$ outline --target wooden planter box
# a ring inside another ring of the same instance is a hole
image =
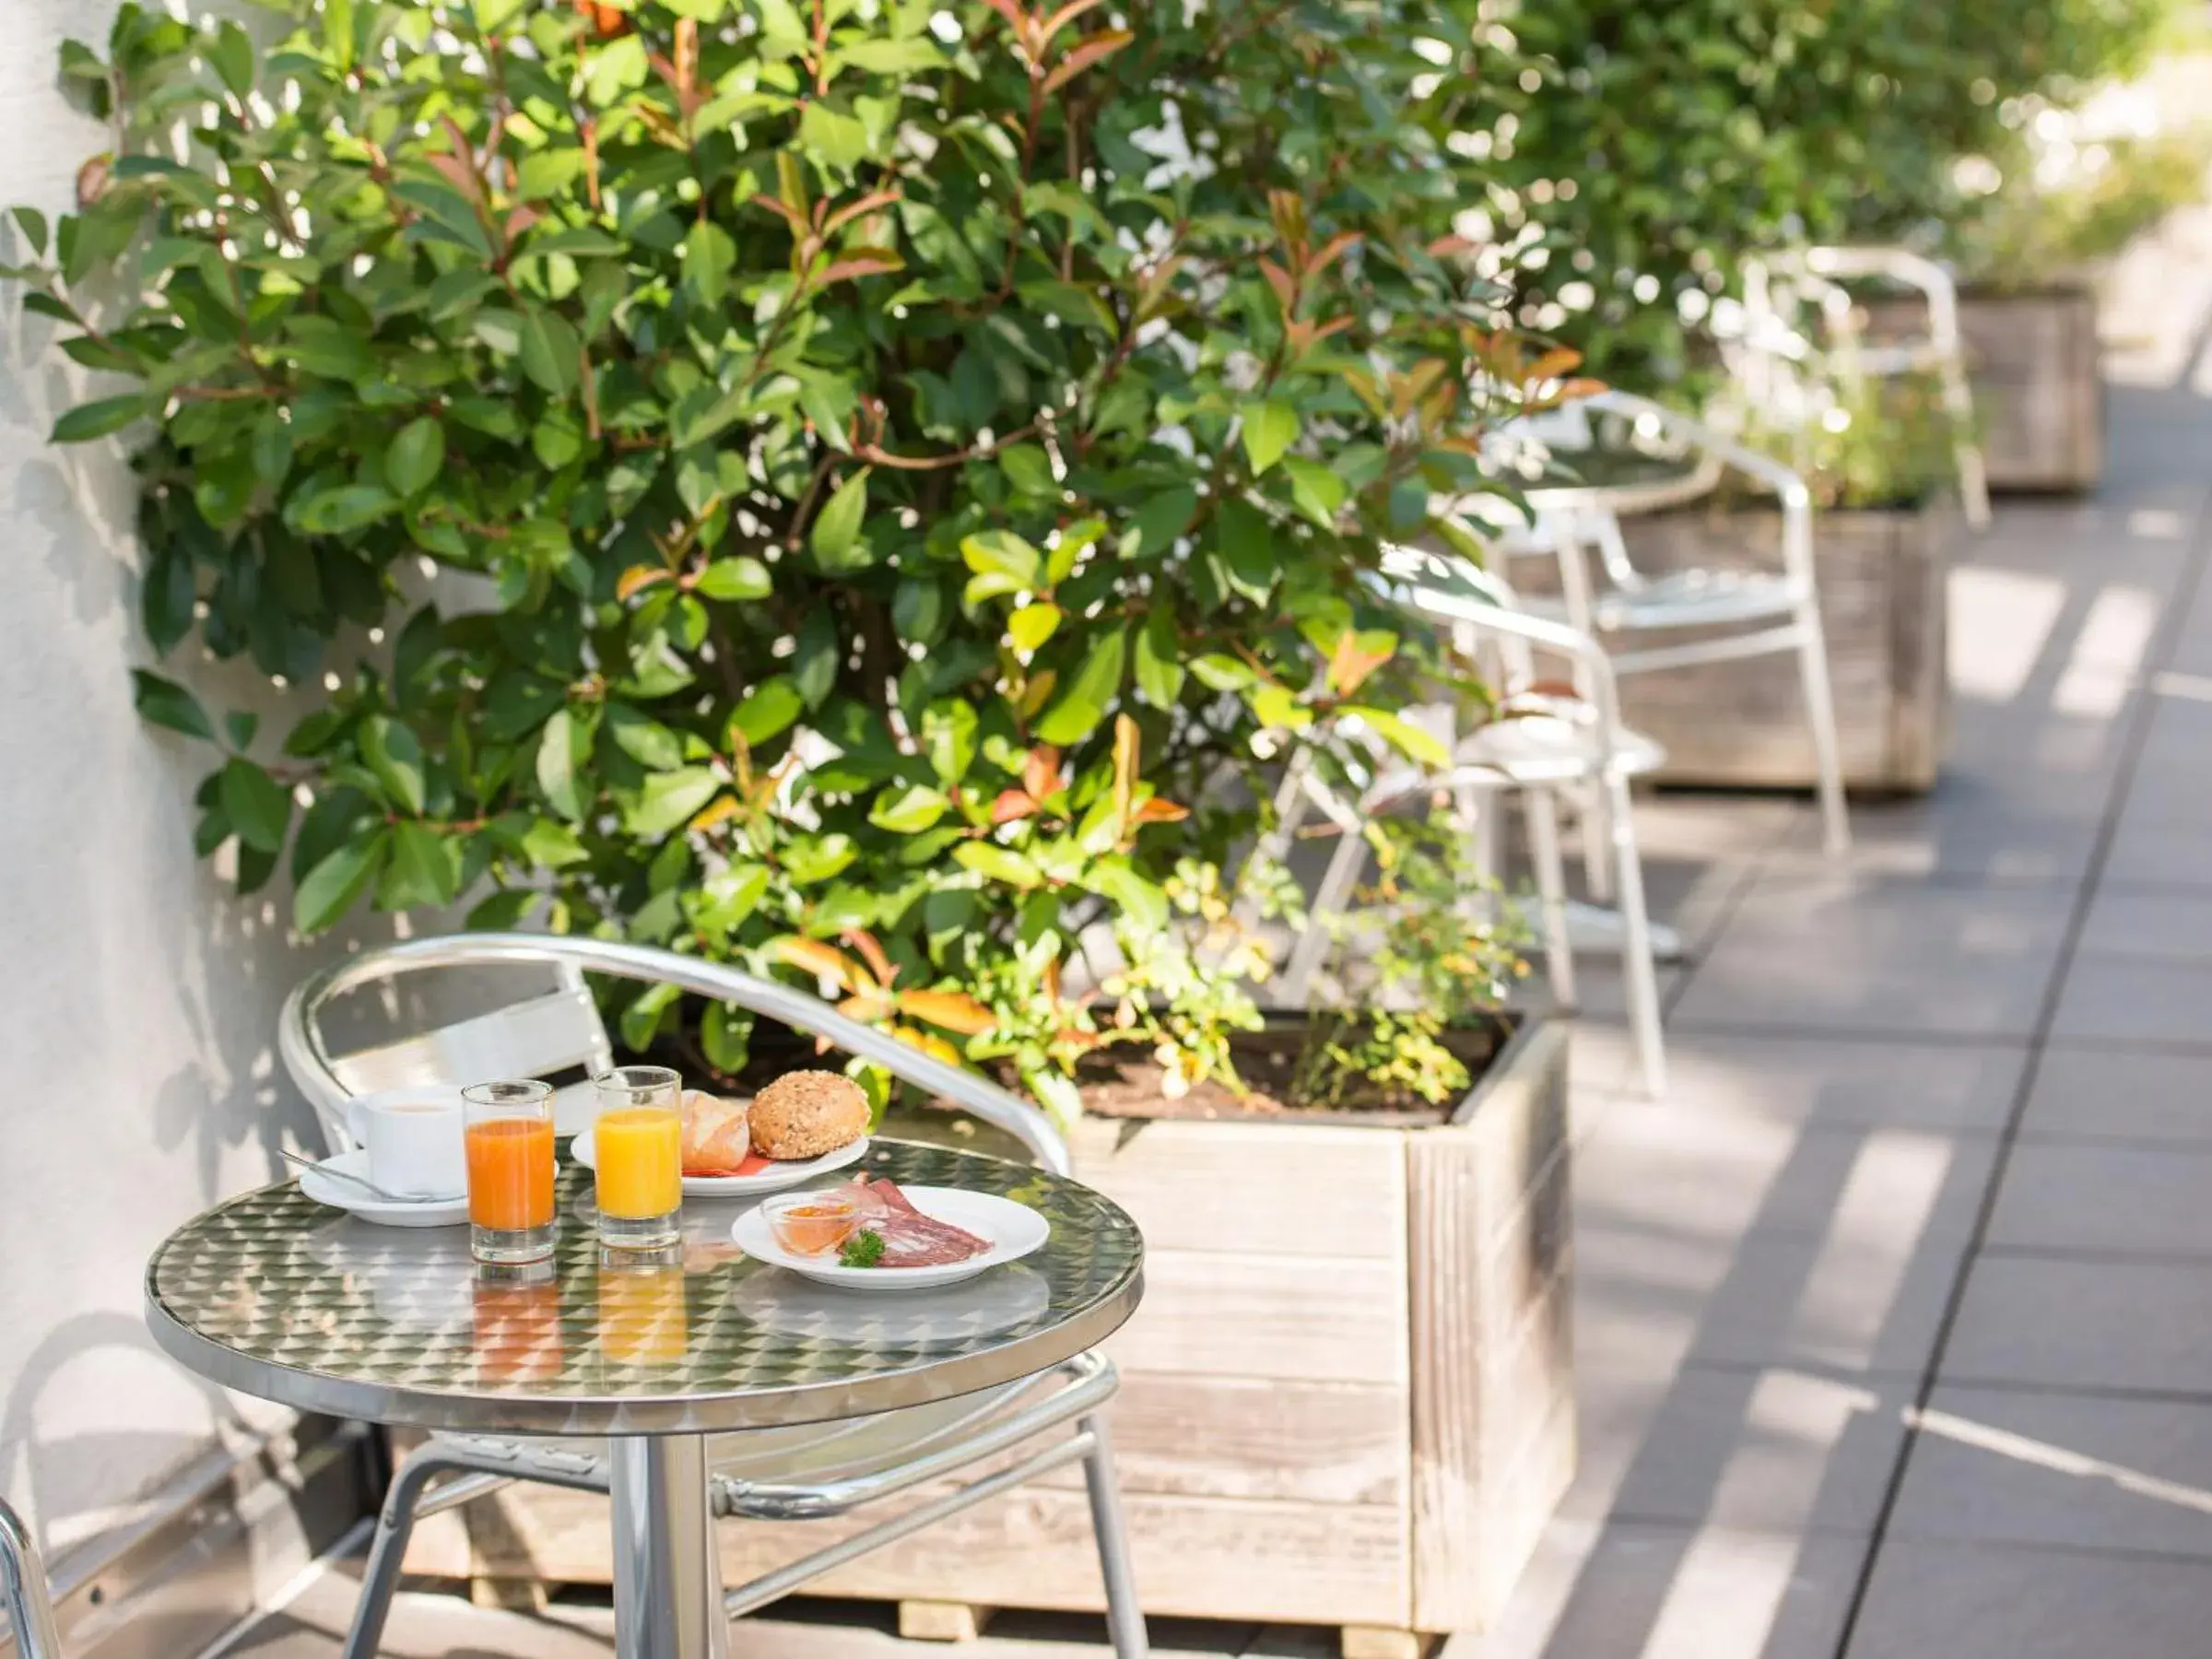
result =
[[[1077,1174],[1129,1207],[1147,1237],[1147,1295],[1140,1312],[1109,1346],[1124,1379],[1112,1418],[1142,1599],[1152,1614],[1345,1626],[1366,1650],[1411,1648],[1410,1632],[1480,1630],[1492,1620],[1524,1565],[1575,1466],[1566,1033],[1557,1023],[1523,1025],[1448,1123],[1409,1127],[1335,1121],[1086,1120],[1077,1138]],[[1097,1611],[1104,1603],[1078,1472],[1068,1470],[965,1512],[815,1582],[824,1595]],[[605,1583],[608,1572],[605,1500],[544,1488],[515,1488],[423,1524],[407,1559],[409,1571],[450,1577]],[[857,1522],[722,1526],[725,1579],[749,1578],[828,1542]]]
[[[2064,285],[2019,291],[1970,289],[1960,295],[1960,325],[1991,488],[2034,492],[2081,492],[2097,487],[2104,466],[2104,392],[2100,370],[2098,298],[2088,286]],[[1903,329],[1924,333],[1924,308],[1915,303],[1886,302],[1872,309],[1869,326],[1874,335]]]
[[[1866,795],[1925,792],[1936,778],[1947,735],[1947,574],[1959,516],[1947,500],[1917,509],[1832,511],[1815,518],[1816,569],[1847,786]],[[1669,759],[1657,781],[1682,784],[1806,789],[1816,782],[1796,656],[1792,653],[1626,677],[1619,686],[1627,723],[1664,743]],[[1631,559],[1649,574],[1693,566],[1771,566],[1779,555],[1780,517],[1766,510],[1697,509],[1625,522]],[[1607,636],[1621,653],[1696,636],[1677,630],[1669,634]]]

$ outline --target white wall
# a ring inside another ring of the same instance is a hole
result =
[[[270,1146],[288,1127],[301,1145],[309,1119],[276,1065],[272,1044],[279,999],[312,960],[284,937],[288,893],[241,902],[191,853],[192,796],[211,751],[139,723],[131,706],[128,669],[151,656],[137,629],[131,477],[113,443],[55,451],[44,442],[53,417],[83,395],[84,373],[51,350],[52,328],[22,312],[11,284],[0,297],[0,1491],[30,1517],[52,1556],[127,1518],[132,1503],[257,1409],[199,1382],[154,1350],[141,1319],[140,1281],[148,1252],[171,1227],[217,1198],[272,1178]],[[78,162],[103,145],[100,125],[69,110],[56,90],[55,53],[65,33],[102,37],[114,0],[6,0],[9,41],[0,59],[0,202],[65,210]],[[174,665],[228,707],[221,674]]]

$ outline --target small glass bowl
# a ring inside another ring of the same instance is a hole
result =
[[[764,1199],[760,1208],[779,1246],[791,1254],[808,1257],[826,1255],[838,1249],[860,1224],[860,1207],[854,1199],[840,1193],[814,1191],[779,1194]]]

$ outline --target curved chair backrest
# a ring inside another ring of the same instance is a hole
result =
[[[466,934],[411,941],[368,951],[310,976],[288,995],[280,1018],[279,1051],[287,1070],[312,1105],[334,1148],[352,1145],[343,1122],[346,1102],[360,1093],[413,1083],[471,1081],[498,1076],[541,1076],[577,1066],[594,1072],[611,1064],[611,1049],[583,976],[587,971],[670,985],[762,1015],[881,1065],[896,1076],[1013,1135],[1045,1167],[1065,1174],[1070,1163],[1065,1139],[1045,1113],[1006,1090],[840,1014],[811,994],[722,965],[642,945],[566,936],[516,934]],[[349,992],[416,972],[459,969],[536,970],[555,977],[557,989],[397,1042],[335,1056],[328,1047],[323,1024],[332,1002]],[[566,1089],[560,1106],[581,1108],[589,1092],[587,1083]]]
[[[11,1506],[0,1500],[0,1604],[14,1637],[17,1659],[62,1659],[62,1651],[48,1584],[41,1559],[26,1528]]]

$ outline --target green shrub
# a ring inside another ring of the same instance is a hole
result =
[[[1501,58],[1495,76],[1522,76],[1508,126],[1479,140],[1499,165],[1500,230],[1525,230],[1538,251],[1518,274],[1525,313],[1586,348],[1596,371],[1640,383],[1682,376],[1693,364],[1692,338],[1712,295],[1736,291],[1744,255],[1820,241],[1886,241],[1924,232],[1959,209],[1952,164],[2005,142],[2007,101],[2037,94],[2068,101],[2101,76],[2135,68],[2174,7],[2171,0],[1874,0],[1813,6],[1801,0],[1564,0],[1520,6],[1490,39]]]
[[[163,653],[193,640],[300,685],[336,684],[264,765],[241,720],[201,796],[200,850],[235,841],[243,889],[289,865],[300,928],[325,929],[363,901],[394,912],[476,900],[471,921],[618,935],[837,983],[852,1013],[1012,1067],[1060,1104],[1075,1057],[1102,1041],[1155,1042],[1203,1073],[1250,1006],[1171,893],[1200,888],[1252,817],[1212,782],[1298,741],[1327,746],[1347,716],[1416,751],[1395,703],[1421,671],[1417,635],[1362,589],[1381,538],[1422,531],[1432,489],[1477,486],[1475,370],[1504,407],[1566,359],[1524,361],[1448,228],[1480,180],[1441,140],[1470,119],[1476,0],[1024,6],[1016,0],[324,1],[293,6],[270,39],[124,6],[103,54],[72,44],[64,69],[116,124],[120,151],[87,168],[82,209],[54,227],[21,209],[29,307],[60,320],[73,359],[125,379],[58,422],[57,440],[143,433],[146,631]],[[1134,1018],[1102,1029],[1060,989],[1098,929],[1117,935]],[[402,583],[420,563],[483,581],[478,607],[399,610]],[[218,726],[180,686],[141,676],[147,716],[206,738]],[[711,1010],[703,1039],[717,1065],[742,1056],[743,1022]],[[674,1013],[655,996],[626,1010],[625,1036],[642,1043]],[[389,625],[389,653],[358,667],[347,629]]]

